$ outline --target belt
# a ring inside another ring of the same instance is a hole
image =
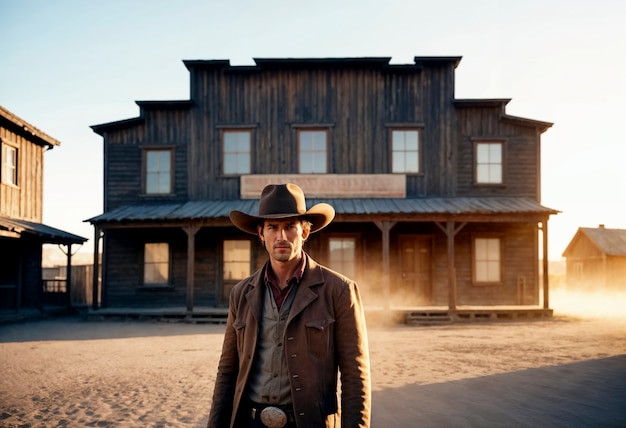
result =
[[[265,427],[272,428],[281,428],[290,425],[295,426],[295,416],[291,405],[281,405],[263,404],[251,402],[247,402],[247,406],[250,411],[245,413],[253,420],[262,422]]]

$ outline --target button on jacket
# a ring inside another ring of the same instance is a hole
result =
[[[357,285],[347,278],[320,265],[307,255],[307,265],[297,290],[285,329],[284,348],[288,368],[294,412],[298,428],[321,428],[325,427],[360,428],[370,427],[371,392],[369,355],[364,313]],[[238,408],[245,398],[244,392],[250,373],[259,331],[259,322],[262,318],[264,287],[262,268],[251,276],[237,284],[230,295],[229,312],[221,357],[219,363],[208,427],[213,428],[234,427]],[[341,373],[341,408],[339,413],[337,398],[337,368]]]

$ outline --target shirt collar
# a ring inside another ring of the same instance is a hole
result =
[[[287,283],[289,286],[293,283],[299,283],[303,275],[305,268],[308,255],[302,250],[302,255],[300,263]],[[278,287],[278,283],[272,270],[270,261],[268,260],[266,263],[264,278],[264,283]]]

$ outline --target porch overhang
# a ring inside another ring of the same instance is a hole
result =
[[[542,205],[531,198],[499,197],[461,197],[457,198],[364,198],[308,199],[309,206],[322,202],[330,203],[336,210],[335,222],[393,221],[398,222],[523,222],[542,221],[560,211]],[[258,212],[258,200],[246,199],[237,200],[211,200],[174,203],[125,205],[84,221],[101,228],[172,227],[187,225],[191,223],[201,226],[214,227],[225,227],[232,226],[228,216],[232,210],[254,213]]]
[[[42,243],[67,245],[72,244],[83,244],[88,239],[44,224],[20,219],[11,218],[0,216],[0,235],[15,237],[19,237],[23,234],[30,234],[36,236],[41,239]]]

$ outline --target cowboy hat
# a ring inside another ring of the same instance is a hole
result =
[[[259,222],[266,219],[282,219],[294,217],[304,217],[312,223],[311,229],[311,233],[318,231],[328,225],[333,219],[335,215],[335,211],[332,206],[326,203],[320,203],[306,210],[306,203],[303,191],[299,186],[291,183],[285,184],[271,184],[266,186],[262,191],[258,207],[258,216],[250,215],[237,210],[231,211],[229,216],[232,223],[241,230],[256,235]]]

